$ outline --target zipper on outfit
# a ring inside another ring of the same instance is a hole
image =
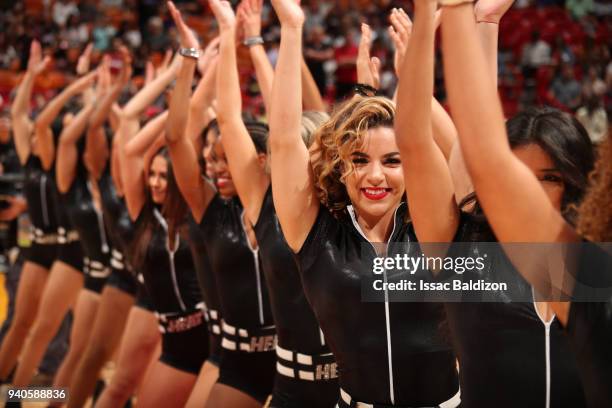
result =
[[[40,183],[40,191],[41,201],[43,220],[45,226],[49,226],[49,217],[47,203],[46,188],[47,178],[46,174],[42,174],[41,176]]]
[[[109,247],[106,235],[103,217],[103,215],[96,205],[91,184],[88,180],[87,182],[87,186],[91,196],[92,200],[92,205],[96,215],[98,223],[100,234],[102,248],[102,253],[106,254],[109,253],[110,248]]]
[[[154,214],[166,233],[166,249],[168,253],[170,264],[170,268],[171,276],[173,284],[174,291],[180,306],[183,312],[187,310],[186,306],[182,298],[178,284],[174,259],[175,259],[175,254],[179,247],[180,243],[180,236],[177,232],[174,240],[175,246],[174,250],[170,248],[169,232],[167,222],[157,209],[155,209]]]
[[[546,389],[545,408],[550,408],[551,390],[551,367],[550,344],[550,331],[551,325],[555,318],[554,314],[548,322],[541,316],[539,311],[535,302],[535,298],[532,286],[532,297],[533,301],[532,304],[538,317],[543,324],[545,329],[545,359],[546,381]]]
[[[261,277],[261,273],[259,263],[259,248],[253,248],[249,239],[248,234],[244,225],[244,209],[240,216],[240,224],[245,236],[246,241],[249,249],[252,253],[255,267],[255,273],[257,290],[258,306],[258,313],[260,324],[263,325],[264,323],[263,297]]]
[[[392,355],[391,334],[389,299],[387,287],[387,275],[386,268],[383,272],[384,286],[385,288],[384,293],[385,299],[384,303],[385,307],[385,321],[387,342],[388,360],[389,382],[389,387],[390,399],[393,405],[394,403],[394,390],[393,367]],[[356,219],[353,207],[349,205],[347,208],[354,226],[360,234],[372,247],[375,254],[377,254],[376,249],[363,232]],[[395,233],[397,213],[399,206],[395,210],[393,218],[394,222],[392,231],[386,244],[385,253],[387,256],[389,243]]]

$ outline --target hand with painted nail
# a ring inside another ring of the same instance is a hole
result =
[[[228,1],[216,0],[209,0],[209,4],[212,10],[216,20],[219,26],[220,31],[234,30],[236,27],[236,16],[233,10],[231,5]]]
[[[370,57],[370,51],[372,40],[371,28],[366,24],[362,22],[361,29],[361,39],[359,45],[357,60],[356,65],[357,71],[358,83],[368,85],[374,88],[378,89],[380,85],[380,60],[376,57]]]
[[[305,19],[303,10],[301,9],[299,0],[272,0],[272,4],[281,23],[281,26],[298,28],[302,27]]]
[[[81,55],[79,56],[76,68],[77,75],[84,75],[90,71],[91,57],[93,49],[93,43],[89,43],[85,48]]]
[[[180,43],[182,47],[199,49],[199,43],[194,33],[187,25],[184,21],[179,10],[176,7],[172,1],[168,1],[168,9],[173,19],[178,31],[180,39]]]
[[[399,76],[399,71],[407,49],[408,44],[412,31],[412,22],[404,10],[395,8],[392,11],[389,18],[391,25],[389,28],[389,34],[395,47],[394,64],[395,74]]]
[[[253,37],[257,37],[261,35],[261,15],[263,4],[263,0],[243,0],[240,5],[237,11],[237,17],[246,38]]]

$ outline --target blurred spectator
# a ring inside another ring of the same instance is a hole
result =
[[[593,12],[594,14],[600,16],[608,16],[612,15],[612,2],[608,0],[596,0],[594,1]]]
[[[575,79],[574,68],[568,64],[563,64],[558,74],[552,83],[550,90],[555,101],[567,109],[574,110],[580,105],[581,88],[580,83]]]
[[[586,95],[591,95],[600,96],[604,94],[606,90],[606,83],[600,78],[599,74],[599,70],[597,66],[589,66],[587,73],[583,80],[583,93]]]
[[[17,51],[13,44],[8,41],[8,34],[4,32],[0,32],[0,63],[2,67],[9,67],[12,60],[18,58]]]
[[[88,24],[81,23],[79,14],[72,14],[68,19],[66,24],[66,28],[60,32],[60,38],[67,43],[67,47],[62,48],[79,48],[88,41],[90,36]]]
[[[533,31],[531,37],[531,41],[524,45],[522,53],[522,66],[535,69],[543,65],[549,64],[551,60],[551,48],[549,44],[541,38],[539,31]]]
[[[567,0],[566,4],[566,8],[570,11],[571,15],[576,19],[580,19],[586,15],[592,12],[594,8],[594,0]]]
[[[575,64],[576,60],[576,56],[561,34],[559,33],[555,38],[553,45],[553,49],[551,53],[551,60],[552,64],[557,66],[563,63],[568,64]]]
[[[351,93],[357,80],[356,63],[358,52],[357,42],[353,39],[353,35],[350,31],[343,39],[343,44],[335,50],[334,55],[337,65],[335,74],[336,88],[336,100],[342,100]]]
[[[79,11],[74,1],[68,0],[57,0],[53,6],[53,10],[52,12],[53,16],[53,20],[59,27],[64,27],[68,19],[71,15],[78,14]]]
[[[166,50],[170,44],[170,40],[164,30],[162,18],[155,16],[150,18],[148,25],[148,31],[146,39],[148,44],[152,52]]]
[[[123,0],[101,0],[100,2],[102,7],[114,7],[119,8],[123,6]]]
[[[588,132],[593,143],[599,143],[604,140],[607,135],[608,129],[608,118],[605,110],[602,105],[602,98],[596,94],[591,92],[585,95],[585,104],[576,111],[576,118],[581,122]]]
[[[80,0],[78,6],[79,10],[79,14],[83,22],[87,22],[89,23],[94,22],[98,13],[97,4],[97,0]]]
[[[317,0],[310,0],[305,7],[305,30],[306,34],[309,34],[311,30],[317,27],[321,27],[325,26],[326,19],[328,14],[333,8],[333,2]]]
[[[599,108],[607,109],[607,116],[612,118],[612,65],[610,61],[610,43],[612,3],[608,0],[591,0],[593,12],[581,15],[581,10],[589,10],[588,2],[573,0],[566,3],[562,0],[518,0],[502,21],[499,39],[499,90],[506,116],[512,116],[520,108],[542,104],[550,104],[570,110],[588,104],[586,94],[582,104],[573,79],[567,84],[560,73],[562,65],[572,66],[580,86],[593,91],[600,96]],[[164,0],[48,0],[0,1],[0,81],[0,100],[7,100],[19,80],[19,71],[24,70],[31,38],[39,38],[47,54],[53,57],[52,67],[36,84],[33,100],[37,107],[42,106],[72,74],[79,53],[87,42],[96,42],[94,67],[103,52],[112,52],[119,38],[133,53],[134,74],[138,76],[144,73],[146,61],[157,61],[173,43],[175,30],[170,24]],[[373,39],[371,54],[381,60],[380,91],[389,97],[393,94],[396,80],[393,70],[393,49],[387,34],[388,13],[392,7],[403,7],[411,15],[412,3],[406,0],[302,0],[306,16],[304,47],[305,59],[321,91],[336,89],[338,98],[351,94],[355,76],[355,60],[360,22],[365,21],[372,27]],[[204,0],[178,0],[189,22],[202,38],[213,37],[216,26]],[[276,16],[266,0],[262,18],[267,54],[274,65],[276,60],[280,30]],[[436,58],[435,92],[441,103],[446,102],[441,60]],[[260,97],[250,97],[245,100],[245,109],[259,112]],[[244,78],[251,77],[249,62],[241,60],[241,66],[245,67]],[[557,96],[568,100],[577,104],[563,105]],[[242,86],[247,89],[250,84],[246,80]],[[332,104],[333,93],[326,96]]]
[[[121,31],[123,40],[126,42],[128,46],[134,49],[139,48],[142,43],[142,36],[138,26],[134,20],[129,22],[124,22]]]
[[[322,26],[315,26],[310,32],[304,48],[304,54],[306,62],[313,76],[321,94],[325,94],[326,88],[326,73],[324,67],[325,62],[332,59],[334,56],[334,51],[328,39]]]
[[[95,48],[100,51],[105,51],[109,49],[111,42],[112,37],[115,35],[116,31],[112,25],[108,24],[106,16],[100,15],[96,20],[96,22],[92,34],[94,45]]]

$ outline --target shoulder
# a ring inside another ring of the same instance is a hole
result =
[[[342,236],[347,233],[346,223],[334,217],[326,206],[320,204],[317,217],[302,246],[296,254],[297,259],[308,262],[308,260],[318,256],[321,250],[330,242],[337,242],[342,241]]]

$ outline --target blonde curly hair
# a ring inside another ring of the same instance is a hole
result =
[[[356,96],[337,108],[329,120],[318,129],[314,136],[314,141],[310,150],[311,154],[311,162],[314,174],[317,191],[320,201],[337,217],[345,215],[347,206],[350,202],[344,181],[355,170],[350,155],[363,146],[365,136],[368,130],[380,127],[393,127],[395,112],[395,104],[390,100],[383,97],[364,97]]]
[[[607,140],[600,147],[598,153],[598,158],[593,172],[591,173],[589,187],[585,197],[578,209],[578,217],[577,228],[579,233],[584,237],[594,242],[612,242],[612,133],[609,133]]]

